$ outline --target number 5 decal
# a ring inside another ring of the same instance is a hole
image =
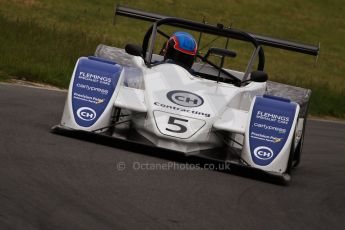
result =
[[[156,125],[156,126],[161,134],[168,136],[182,139],[186,139],[191,137],[201,129],[206,123],[204,120],[197,119],[192,117],[183,116],[176,114],[169,113],[161,111],[153,111],[154,118]]]
[[[183,133],[187,131],[187,127],[182,124],[181,123],[188,123],[188,120],[175,117],[169,117],[168,124],[176,127],[175,128],[175,129],[166,128],[167,131],[178,133]],[[176,123],[179,122],[180,122],[180,123]]]

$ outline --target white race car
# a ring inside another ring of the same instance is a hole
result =
[[[290,179],[290,170],[299,163],[301,154],[308,107],[311,90],[268,81],[264,68],[265,63],[263,45],[318,56],[319,47],[301,44],[255,35],[225,27],[219,24],[216,26],[154,14],[123,7],[117,7],[116,14],[154,22],[144,37],[142,46],[127,45],[125,49],[99,45],[93,57],[81,57],[77,62],[71,79],[68,94],[60,124],[53,127],[53,132],[87,139],[93,141],[109,142],[119,146],[151,153],[155,149],[160,150],[158,154],[163,157],[170,154],[181,154],[199,162],[220,162],[237,169],[242,168],[248,169],[252,174],[263,174],[287,183]],[[237,56],[235,52],[225,48],[210,47],[204,55],[200,52],[196,53],[196,60],[190,69],[154,53],[157,34],[170,39],[160,28],[165,25],[200,33],[198,44],[200,48],[201,36],[205,34],[247,42],[253,45],[253,52],[244,72],[223,68],[224,58]],[[220,65],[213,64],[214,56],[219,56],[222,60]],[[254,64],[258,66],[253,71]]]

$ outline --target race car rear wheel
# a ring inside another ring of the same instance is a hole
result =
[[[291,143],[291,147],[288,161],[287,167],[285,173],[290,174],[292,167],[293,169],[293,164],[295,157],[294,143],[295,139],[295,134]]]
[[[298,144],[297,145],[296,149],[294,148],[296,136],[296,134],[294,134],[293,139],[291,144],[291,148],[288,163],[286,173],[290,173],[291,169],[298,166],[300,162],[302,149],[303,148],[305,129],[306,119],[304,119],[304,120],[301,136]],[[297,129],[297,124],[296,127]],[[296,130],[295,131],[296,133]]]
[[[311,95],[311,90],[308,90],[308,99],[305,104],[304,106],[304,110],[300,111],[299,118],[303,118],[303,125],[301,137],[299,142],[297,146],[295,151],[293,163],[292,167],[297,167],[300,163],[301,157],[304,141],[305,130],[306,126],[308,113],[309,109],[310,99],[309,99]]]
[[[292,167],[296,167],[298,166],[300,162],[301,156],[302,151],[304,142],[305,127],[305,123],[307,122],[304,122],[303,128],[300,140],[297,146],[295,152],[294,150],[294,155],[292,165]]]

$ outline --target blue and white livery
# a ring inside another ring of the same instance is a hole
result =
[[[263,45],[314,55],[318,55],[318,47],[290,42],[251,34],[241,31],[226,28],[220,24],[216,26],[148,13],[123,7],[117,7],[117,14],[156,22],[148,29],[141,46],[128,44],[125,49],[99,45],[94,56],[79,58],[73,72],[60,125],[54,127],[54,132],[74,134],[79,137],[91,134],[90,140],[106,137],[116,143],[124,143],[136,151],[149,148],[162,150],[162,155],[175,152],[188,156],[198,157],[209,160],[213,160],[238,167],[248,168],[288,180],[292,168],[298,165],[303,145],[305,126],[311,90],[269,81],[268,74],[264,72],[265,60]],[[231,49],[212,46],[203,51],[202,38],[204,33],[209,35],[223,38],[226,44],[232,39],[244,41],[253,46],[248,62],[242,71],[224,67],[224,59],[237,58],[237,53]],[[184,52],[190,52],[196,57],[195,62],[191,68],[163,57],[165,44],[169,36],[160,29],[161,25],[178,27],[201,33],[197,44],[192,43],[195,39],[184,36],[179,37],[183,32],[174,33],[173,38],[180,49]],[[156,45],[158,35],[162,35],[165,43]],[[220,62],[214,62],[218,57]]]

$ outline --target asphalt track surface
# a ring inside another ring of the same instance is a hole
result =
[[[345,229],[345,124],[336,122],[310,121],[307,126],[305,145],[300,167],[293,171],[291,185],[282,186],[230,174],[208,170],[136,170],[133,165],[141,163],[157,163],[168,164],[167,160],[66,137],[50,133],[50,128],[59,122],[67,92],[39,89],[12,85],[0,84],[0,229],[125,229],[293,229]],[[125,169],[121,171],[116,168],[119,164],[125,165]]]

